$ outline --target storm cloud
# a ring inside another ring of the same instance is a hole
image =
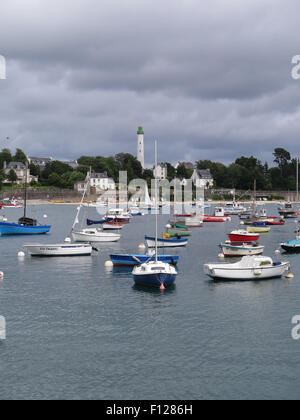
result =
[[[299,154],[300,112],[300,82],[291,78],[292,57],[300,52],[298,21],[300,6],[296,0],[209,0],[164,0],[160,1],[138,0],[63,0],[2,0],[0,20],[0,54],[7,59],[7,80],[0,80],[0,146],[21,147],[30,155],[50,156],[61,159],[74,158],[84,154],[111,155],[121,152],[136,153],[136,130],[139,125],[144,126],[146,145],[146,162],[150,165],[153,161],[153,139],[159,138],[160,160],[167,161],[207,159],[217,160],[227,163],[239,156],[255,154],[262,160],[272,160],[272,152],[275,147],[281,146]]]

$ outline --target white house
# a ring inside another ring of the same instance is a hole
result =
[[[213,187],[214,185],[214,180],[212,175],[209,169],[203,170],[201,170],[195,169],[191,179],[193,181],[197,188],[201,188],[208,189]]]
[[[154,176],[158,179],[164,180],[167,179],[168,172],[168,168],[166,163],[158,163],[157,167],[155,168],[154,169]]]
[[[91,187],[95,187],[97,191],[101,191],[114,190],[117,188],[113,179],[108,177],[107,172],[103,172],[105,173],[92,173],[91,176],[90,181],[90,185]]]
[[[89,187],[94,188],[95,188],[97,193],[99,193],[105,191],[115,191],[116,189],[116,185],[113,179],[108,177],[108,176],[106,172],[102,173],[92,173],[90,179],[90,183]],[[82,193],[84,190],[86,185],[86,181],[80,181],[76,183],[74,187],[78,192]]]

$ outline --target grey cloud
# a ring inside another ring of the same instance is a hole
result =
[[[299,52],[298,27],[299,4],[294,0],[236,1],[166,0],[156,5],[148,0],[109,1],[103,0],[51,1],[13,0],[2,5],[0,21],[0,54],[6,55],[8,66],[8,79],[0,82],[0,129],[2,137],[11,136],[11,147],[20,146],[30,153],[72,158],[84,154],[110,155],[124,150],[135,154],[137,125],[145,126],[147,163],[153,164],[153,138],[158,137],[160,141],[160,159],[174,162],[186,156],[196,159],[216,159],[228,163],[241,154],[254,154],[270,161],[273,148],[281,144],[294,153],[298,152],[300,84],[290,79],[291,57]]]

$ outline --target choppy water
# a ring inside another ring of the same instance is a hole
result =
[[[66,206],[49,206],[34,208],[34,214],[40,218],[45,212],[50,217],[46,220],[54,225],[51,235],[37,238],[0,238],[1,254],[0,270],[4,271],[6,277],[0,283],[0,315],[5,315],[7,322],[7,340],[0,343],[0,399],[7,399],[243,399],[258,398],[300,399],[300,343],[291,339],[291,318],[300,312],[300,255],[289,256],[295,276],[293,280],[280,279],[257,282],[215,283],[203,275],[203,263],[217,260],[218,245],[232,228],[238,227],[238,218],[227,224],[208,224],[202,229],[194,230],[188,248],[176,251],[180,256],[179,273],[175,288],[164,292],[134,288],[130,270],[105,271],[104,264],[111,252],[136,252],[146,233],[153,233],[154,220],[152,216],[138,217],[124,229],[121,243],[112,245],[102,244],[100,255],[75,259],[17,259],[17,253],[25,242],[61,242],[67,234],[74,217],[75,208]],[[286,227],[273,227],[271,233],[262,238],[261,243],[266,244],[266,255],[274,256],[274,251],[280,242],[294,237],[295,223],[288,220]],[[8,210],[9,219],[16,219],[21,212],[17,210]],[[167,220],[165,216],[160,219],[163,227]],[[275,206],[270,213],[277,212]]]

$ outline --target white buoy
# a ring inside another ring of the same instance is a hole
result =
[[[224,254],[222,253],[221,252],[218,256],[218,258],[223,259],[225,258]]]
[[[23,251],[19,251],[21,252],[18,252],[18,257],[20,258],[24,258],[25,257],[25,253]]]
[[[147,246],[143,243],[139,244],[139,246],[140,249],[145,249],[146,247]]]
[[[166,229],[171,229],[171,225],[169,224],[167,224],[166,227]]]
[[[65,237],[65,242],[68,243],[69,243],[71,242],[71,238],[67,237],[66,239]]]
[[[243,225],[246,224],[242,221],[241,220],[240,225]]]
[[[113,262],[110,260],[109,260],[105,262],[105,268],[110,269],[114,268],[113,267]]]
[[[8,219],[4,217],[2,220],[4,222],[8,222]]]
[[[47,219],[45,218],[47,218],[49,217],[45,214],[44,213],[43,218]]]
[[[276,255],[279,255],[281,252],[278,248],[275,252]]]
[[[0,279],[3,279],[4,277],[4,273],[2,272],[0,272]]]
[[[287,279],[293,279],[294,277],[293,273],[289,272],[286,276]]]

